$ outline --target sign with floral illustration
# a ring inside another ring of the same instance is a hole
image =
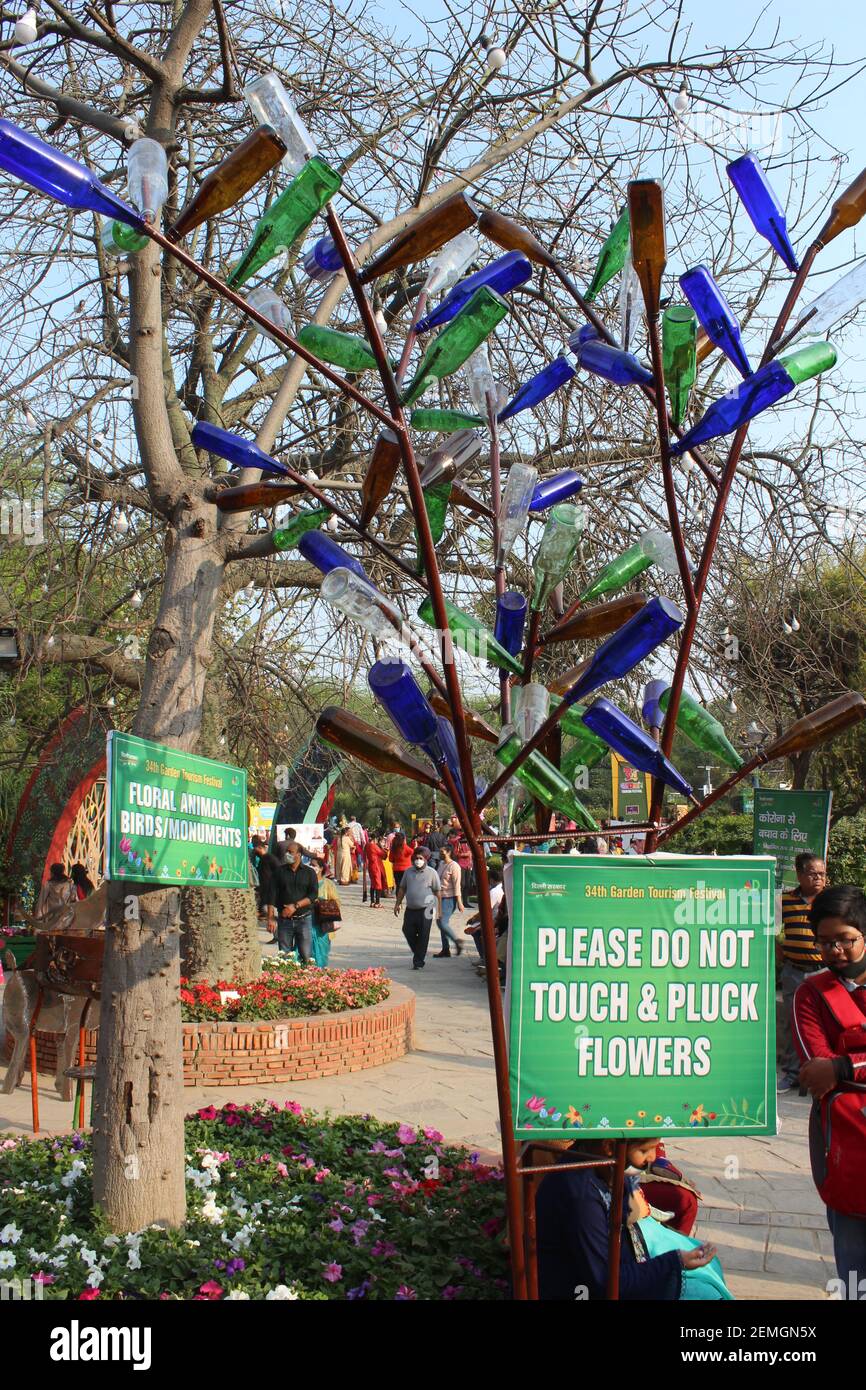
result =
[[[250,878],[247,854],[247,771],[113,730],[108,734],[106,828],[106,877],[110,879],[219,887],[247,887]]]
[[[774,861],[767,857],[702,858],[659,854],[654,856],[515,856],[511,923],[510,1006],[510,1080],[515,1136],[520,1139],[693,1134],[762,1135],[775,1134],[775,965]]]

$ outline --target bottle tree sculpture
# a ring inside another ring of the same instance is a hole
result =
[[[664,194],[657,180],[637,179],[629,186],[626,209],[606,209],[613,225],[585,296],[530,229],[485,205],[470,189],[456,194],[414,220],[377,256],[360,267],[338,216],[341,182],[314,143],[273,73],[246,93],[257,126],[199,187],[166,235],[157,224],[164,188],[163,163],[146,147],[133,160],[128,204],[86,169],[33,135],[0,119],[0,169],[73,209],[105,216],[116,252],[135,254],[141,237],[149,238],[263,332],[307,363],[365,412],[376,430],[357,515],[332,490],[225,430],[200,425],[193,440],[200,449],[244,468],[239,485],[216,493],[219,512],[272,506],[278,498],[312,498],[269,537],[272,552],[293,547],[323,575],[321,600],[382,643],[367,680],[383,711],[379,728],[333,706],[320,712],[319,737],[372,766],[446,791],[472,851],[487,959],[496,959],[484,848],[484,809],[495,800],[506,817],[524,795],[547,827],[557,807],[587,827],[593,824],[557,761],[573,771],[574,753],[557,751],[560,733],[589,761],[611,746],[653,772],[653,796],[647,828],[648,849],[666,840],[764,759],[789,755],[835,736],[866,715],[864,698],[851,692],[805,718],[741,767],[719,724],[683,695],[691,648],[733,479],[751,419],[836,360],[827,342],[778,354],[812,264],[823,246],[855,225],[866,210],[866,174],[837,198],[818,236],[798,263],[779,203],[754,155],[734,162],[727,170],[753,224],[795,276],[761,358],[747,358],[731,308],[703,265],[682,276],[685,305],[667,280]],[[586,516],[572,499],[584,484],[575,471],[540,486],[534,466],[515,462],[502,483],[499,424],[533,407],[578,374],[642,396],[654,413],[668,524],[627,548],[611,543],[611,557],[565,613],[554,595],[575,564]],[[509,296],[539,268],[566,289],[583,321],[558,357],[536,369],[506,407],[496,383],[497,326],[511,313]],[[290,250],[309,227],[315,240],[301,263],[316,280],[343,272],[364,332],[349,338],[319,328],[288,333],[285,316],[260,284],[247,299],[233,287],[267,270],[277,250]],[[495,590],[484,622],[445,597],[435,545],[454,506],[469,507],[476,526],[491,530]],[[226,281],[204,268],[178,243],[198,225],[239,200],[281,161],[287,185],[251,226],[247,250]],[[502,1000],[495,971],[487,979],[503,1149],[515,1297],[527,1297],[519,1162],[513,1132]],[[669,758],[677,725],[699,746],[727,752],[732,777],[673,827],[661,817],[665,784],[690,792]],[[396,375],[366,289],[380,277],[432,260]],[[623,677],[675,639],[676,652],[658,743],[621,709]],[[686,550],[671,458],[688,449],[715,489],[712,511],[695,565]],[[737,391],[711,404],[677,444],[697,370],[716,345],[729,355],[745,378]],[[499,684],[499,730],[467,714],[452,647],[458,637]],[[398,486],[408,500],[420,563],[415,565],[375,534],[376,511]],[[437,416],[419,402],[430,383],[469,381],[473,422]],[[399,608],[375,588],[351,547],[358,537],[389,559],[406,590]],[[592,301],[616,275],[628,275],[629,341],[620,341]],[[509,558],[534,515],[545,523],[526,593],[507,574]],[[477,498],[454,479],[462,459],[477,457],[475,430],[483,431],[491,465],[486,496]],[[550,688],[532,677],[537,658],[569,641],[576,644],[574,669]],[[859,276],[831,302],[816,300],[811,317],[822,331],[863,294]],[[470,739],[494,740],[501,773],[484,788],[476,780]],[[734,434],[718,472],[708,465],[694,444]],[[415,447],[428,450],[406,411],[418,411],[418,430],[439,424],[447,439],[420,462]],[[644,315],[649,348],[647,364],[630,353],[635,304]],[[95,1185],[111,1216],[106,1147],[96,1144]],[[677,602],[651,592],[659,570],[677,579]],[[122,1112],[123,1097],[100,1096],[105,1125]],[[318,526],[333,516],[346,525],[339,545]],[[387,650],[390,633],[401,636],[400,660]],[[364,389],[334,368],[364,376]],[[515,682],[525,687],[524,699],[511,701]],[[642,593],[623,593],[639,575]]]

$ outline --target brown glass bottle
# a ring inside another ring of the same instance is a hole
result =
[[[362,486],[362,504],[359,524],[363,528],[367,527],[391,489],[401,461],[401,453],[399,441],[395,432],[385,428],[378,436]]]
[[[829,218],[816,239],[817,245],[824,246],[843,231],[857,224],[866,212],[866,169],[864,169],[847,189],[834,201]]]
[[[486,518],[492,521],[494,520],[494,514],[491,508],[484,503],[476,494],[459,483],[453,481],[449,501],[453,504],[477,516]]]
[[[399,775],[438,789],[442,785],[429,766],[404,749],[399,740],[383,731],[368,724],[353,713],[337,706],[328,706],[320,714],[316,723],[317,734],[323,740],[382,772]]]
[[[571,668],[549,683],[550,694],[564,696],[589,668],[591,657]]]
[[[467,733],[471,736],[494,744],[498,744],[500,736],[485,720],[464,706],[463,713]],[[431,692],[428,696],[428,700],[436,713],[451,721],[451,712],[448,703],[441,695]]]
[[[580,610],[567,620],[556,625],[545,635],[544,644],[605,636],[617,630],[626,621],[635,615],[647,602],[644,594],[627,594],[606,603]]]
[[[655,319],[659,314],[661,281],[666,263],[666,252],[663,187],[658,180],[635,180],[628,184],[629,210],[631,233],[632,260],[642,288],[646,315]]]
[[[860,692],[848,691],[810,714],[798,720],[763,750],[762,759],[764,763],[803,752],[836,736],[866,717],[866,699]]]
[[[366,283],[388,272],[423,259],[478,221],[480,210],[467,193],[461,192],[451,196],[437,207],[424,214],[406,228],[377,256],[361,269],[359,276],[362,283]]]
[[[479,219],[477,230],[507,251],[519,251],[536,264],[551,268],[556,268],[556,259],[537,239],[532,233],[511,219],[490,209],[484,209]]]
[[[208,174],[166,233],[170,241],[176,241],[207,220],[237,203],[286,154],[287,146],[271,126],[260,126],[238,145],[215,170]]]
[[[228,513],[245,511],[258,508],[266,509],[284,502],[303,493],[304,489],[295,483],[270,482],[260,481],[224,489],[216,495],[215,502],[218,510]]]

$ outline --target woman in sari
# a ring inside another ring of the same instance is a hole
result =
[[[336,868],[338,881],[341,886],[345,886],[351,883],[353,863],[353,852],[355,844],[351,831],[346,827],[340,831]]]
[[[379,908],[381,904],[381,894],[386,888],[384,862],[387,852],[384,836],[369,839],[365,849],[370,889],[370,908]]]
[[[316,858],[311,861],[318,880],[318,896],[314,904],[312,938],[312,955],[316,966],[327,967],[329,960],[332,934],[337,930],[340,918],[320,918],[316,905],[324,900],[334,902],[340,907],[340,899],[333,882],[326,877],[326,865],[323,859]]]

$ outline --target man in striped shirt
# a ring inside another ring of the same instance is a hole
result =
[[[807,975],[823,968],[823,961],[816,945],[809,914],[812,902],[827,885],[826,867],[823,858],[811,852],[802,852],[796,856],[795,865],[798,887],[782,894],[782,933],[780,939],[782,958],[782,991],[788,1031],[781,1063],[781,1076],[778,1086],[780,1093],[798,1088],[801,1060],[791,1037],[793,995]]]

